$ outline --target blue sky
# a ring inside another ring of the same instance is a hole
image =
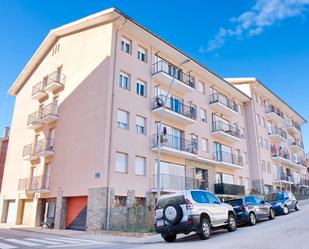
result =
[[[309,86],[308,82],[309,74],[309,0],[219,0],[215,1],[193,0],[189,2],[182,0],[159,0],[155,1],[131,0],[68,0],[64,1],[54,0],[2,0],[0,4],[0,24],[2,31],[0,42],[0,127],[10,126],[14,103],[14,97],[7,96],[7,90],[51,29],[83,17],[113,6],[118,8],[149,29],[196,59],[218,74],[223,77],[256,77],[268,86],[305,117],[309,121]],[[309,123],[303,126],[305,147],[309,150]]]

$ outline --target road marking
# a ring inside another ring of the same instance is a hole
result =
[[[75,247],[82,246],[97,245],[104,244],[109,244],[105,242],[93,242],[91,243],[84,243],[74,244],[74,248]],[[61,248],[66,247],[72,247],[73,245],[69,244],[65,244],[67,245],[61,245]],[[59,249],[59,246],[54,245],[52,246],[46,246],[46,248],[56,248],[58,247]]]
[[[18,247],[13,246],[8,244],[0,243],[0,249],[13,249]]]
[[[30,242],[22,240],[16,239],[6,239],[4,240],[12,243],[23,245],[26,246],[41,246],[41,244]]]
[[[58,238],[64,241],[72,241],[76,242],[75,241],[80,243],[81,242],[86,243],[101,242],[99,241],[84,239],[73,238],[65,237],[60,237],[62,238]]]
[[[26,240],[40,243],[44,244],[55,245],[60,245],[62,244],[57,242],[45,240],[41,239],[31,238],[25,238]]]
[[[60,238],[45,238],[48,240],[57,241],[55,242],[69,243],[74,244],[78,244],[81,242],[75,241],[71,241]]]

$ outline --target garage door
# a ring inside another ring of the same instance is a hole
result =
[[[15,201],[9,201],[8,204],[8,211],[7,216],[6,223],[11,224],[15,224],[16,212],[16,205]]]
[[[23,214],[22,223],[24,225],[33,225],[31,224],[32,212],[33,204],[32,200],[24,200],[23,210]]]
[[[87,198],[86,196],[82,196],[80,197],[68,197],[67,200],[66,224],[66,228],[76,230],[85,230],[86,228],[87,208]]]

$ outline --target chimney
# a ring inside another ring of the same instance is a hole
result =
[[[3,136],[4,138],[9,137],[10,127],[5,127],[4,129]]]

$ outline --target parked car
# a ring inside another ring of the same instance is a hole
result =
[[[233,207],[236,214],[237,219],[237,223],[242,224],[248,224],[252,226],[255,225],[258,220],[269,218],[267,219],[274,219],[275,217],[275,212],[271,204],[267,203],[259,198],[255,196],[246,196],[244,197],[226,201],[226,203],[230,204]]]
[[[283,192],[275,193],[274,193],[266,195],[264,200],[272,205],[277,216],[281,214],[286,215],[292,210],[298,211],[299,209],[299,204],[297,200],[293,194],[291,192],[287,191],[281,191]]]
[[[166,242],[172,242],[176,240],[177,234],[183,233],[187,234],[193,231],[197,233],[200,239],[205,240],[210,238],[211,236],[212,229],[224,228],[231,232],[237,230],[236,215],[231,205],[225,203],[221,203],[218,198],[208,191],[200,190],[187,190],[171,194],[164,195],[158,198],[155,210],[155,228],[158,233],[161,233],[161,235]]]

